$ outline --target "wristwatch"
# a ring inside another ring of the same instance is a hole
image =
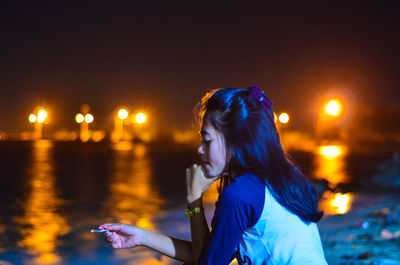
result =
[[[185,214],[187,218],[191,218],[194,214],[200,213],[203,208],[204,207],[194,207],[188,206],[185,211]]]

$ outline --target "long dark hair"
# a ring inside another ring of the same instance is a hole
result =
[[[227,169],[231,176],[224,176],[221,180],[222,190],[230,181],[228,179],[244,173],[253,173],[267,186],[270,192],[281,205],[307,223],[312,222],[318,222],[324,213],[318,211],[316,191],[312,185],[292,162],[283,150],[275,124],[272,106],[265,107],[265,100],[255,100],[250,94],[250,89],[232,88],[214,90],[206,94],[197,108],[199,121],[209,120],[215,129],[223,134],[225,141],[229,161]]]

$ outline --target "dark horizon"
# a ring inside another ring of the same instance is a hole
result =
[[[400,21],[394,1],[380,4],[364,2],[288,4],[270,5],[232,3],[224,4],[175,3],[153,2],[144,4],[130,3],[45,3],[4,4],[1,12],[2,30],[0,73],[0,131],[15,132],[32,130],[26,118],[38,104],[49,108],[51,120],[48,130],[78,129],[73,119],[83,103],[89,104],[95,117],[94,129],[109,129],[112,125],[112,112],[120,105],[147,109],[157,125],[167,127],[191,128],[193,107],[208,90],[219,87],[247,87],[253,84],[261,86],[273,101],[276,111],[287,111],[293,115],[292,129],[310,129],[316,119],[316,109],[321,100],[336,93],[350,98],[354,105],[380,108],[391,105],[398,106],[400,96],[398,68],[400,39],[398,32]]]

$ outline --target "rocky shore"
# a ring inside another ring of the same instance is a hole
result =
[[[326,257],[329,265],[345,265],[349,264],[360,265],[400,265],[400,192],[396,191],[381,193],[358,193],[353,194],[354,198],[350,211],[345,214],[337,215],[327,215],[318,223]]]

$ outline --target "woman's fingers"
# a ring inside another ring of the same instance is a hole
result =
[[[111,231],[121,231],[122,229],[122,224],[116,223],[105,223],[107,224],[100,225],[99,228],[101,229],[105,229]]]
[[[121,224],[107,223],[106,224],[100,225],[99,228],[101,229],[105,229],[107,230],[104,234],[106,242],[113,246],[111,247],[116,247],[114,243],[115,243],[115,238],[113,237],[117,234],[114,233],[121,231]]]
[[[109,232],[105,232],[105,238],[106,242],[111,244],[111,242],[112,244],[114,240],[114,236],[113,234]]]
[[[188,168],[186,168],[186,180],[188,181],[190,178],[190,169]]]
[[[203,166],[195,164],[193,164],[193,166],[189,169],[187,169],[187,172],[189,172],[189,177],[187,177],[188,180],[192,180],[196,178],[202,182],[208,183],[210,182],[212,183],[217,180],[220,176],[214,176],[216,177],[208,176],[206,171]],[[188,173],[187,174],[188,176]]]

